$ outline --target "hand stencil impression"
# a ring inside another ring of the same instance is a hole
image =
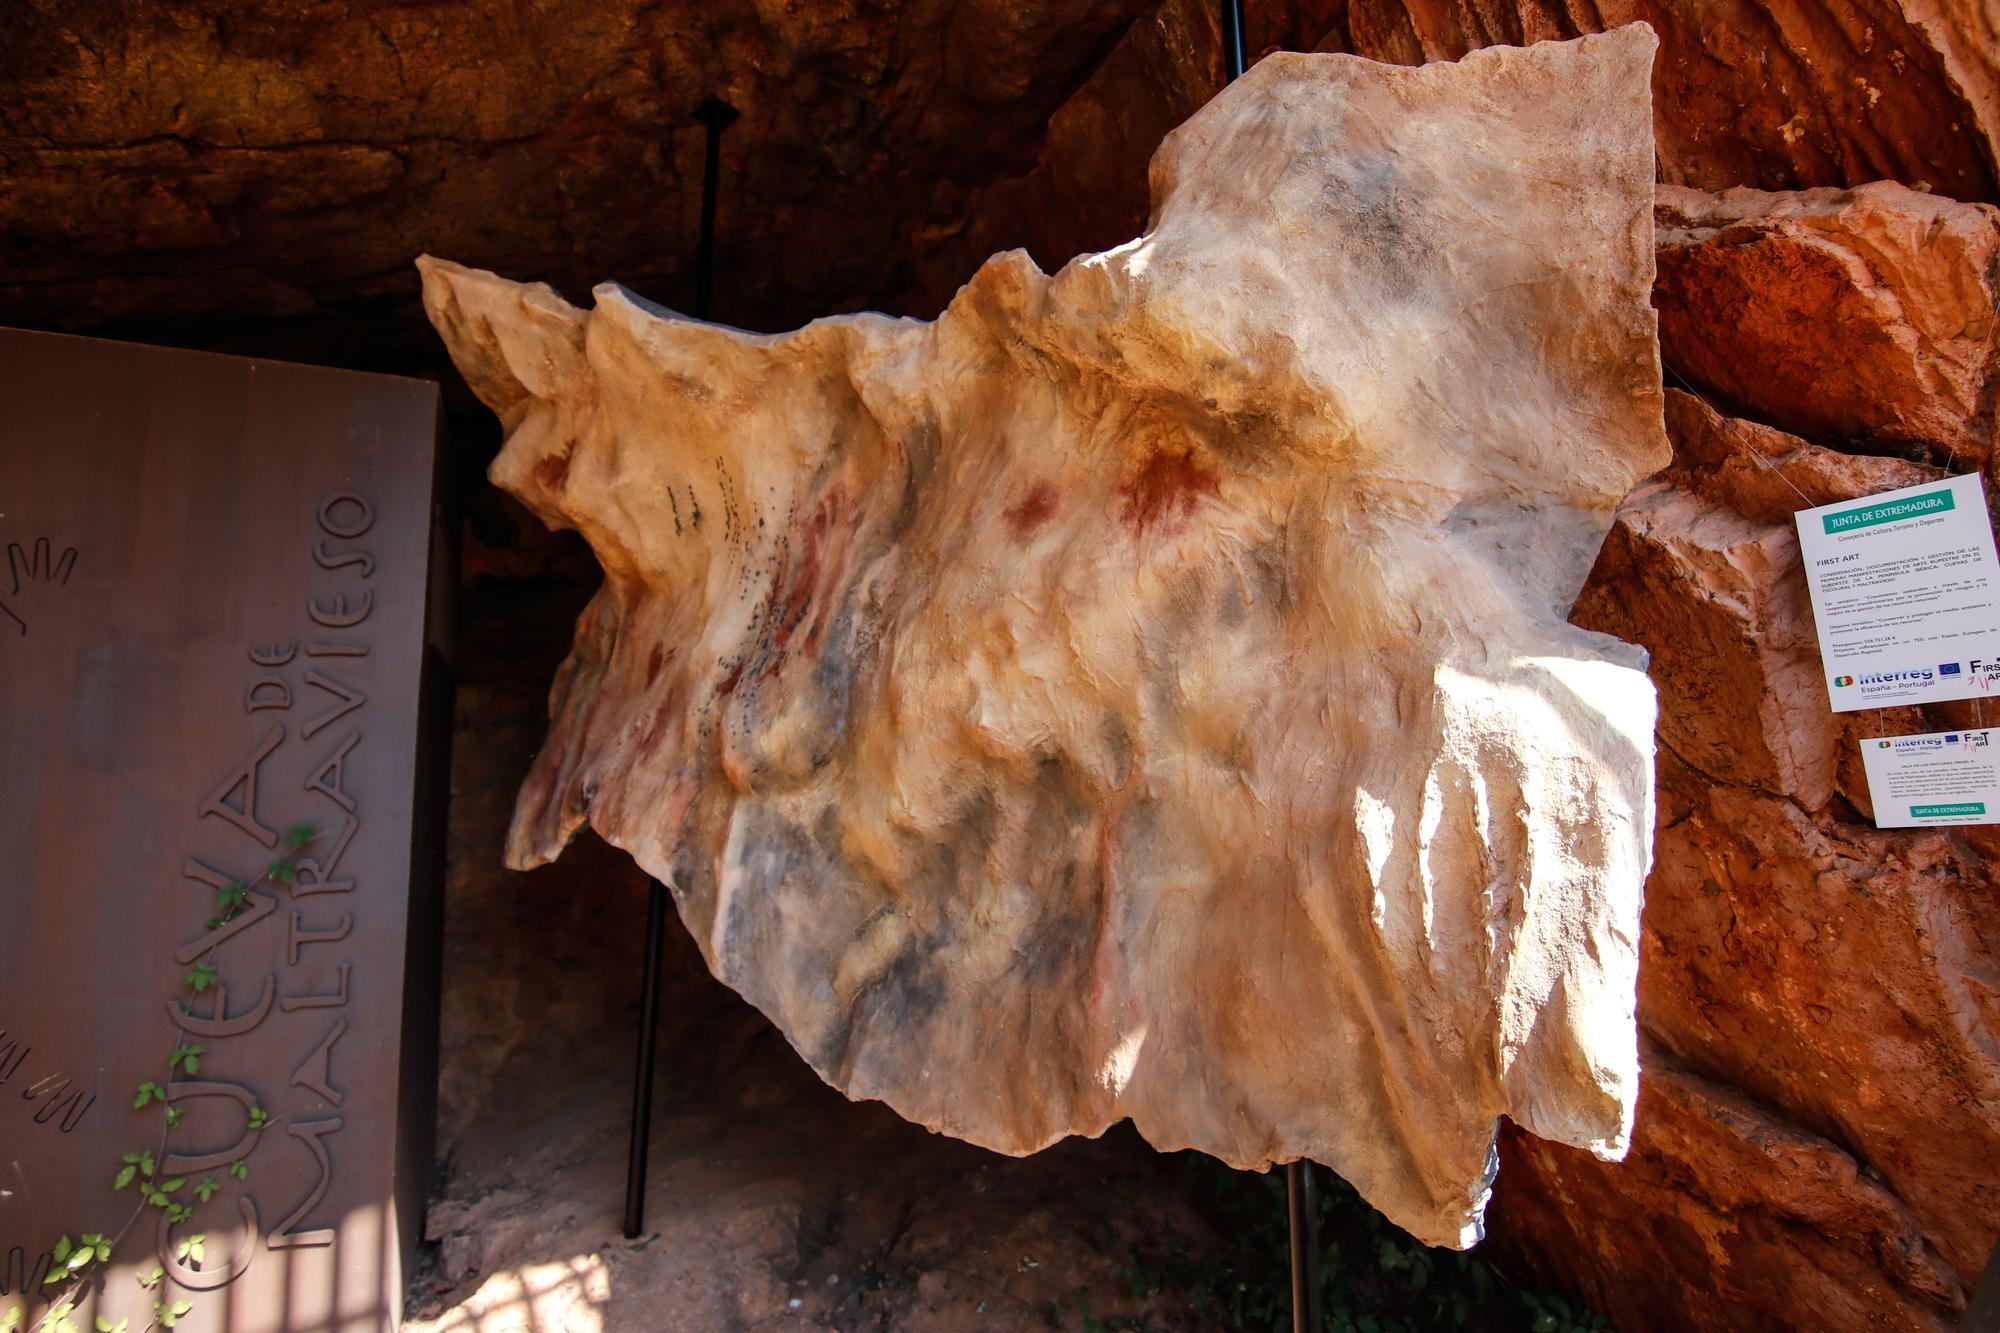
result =
[[[8,545],[7,580],[0,592],[0,635],[26,636],[33,606],[45,595],[45,590],[66,585],[75,565],[78,553],[74,546],[64,548],[59,557],[52,560],[52,548],[48,537],[36,539],[31,552],[17,541]]]

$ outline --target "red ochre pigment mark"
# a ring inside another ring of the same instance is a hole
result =
[[[1053,485],[1046,481],[1040,481],[1030,488],[1022,498],[1003,512],[1003,516],[1016,538],[1025,539],[1050,519],[1056,510],[1058,495]]]
[[[680,715],[681,709],[678,689],[670,689],[664,702],[651,718],[640,748],[644,753],[657,753],[662,738],[667,732],[672,722]]]
[[[550,454],[542,459],[535,468],[536,478],[546,490],[560,491],[564,488],[576,442],[572,440],[565,443],[559,451]]]
[[[744,658],[739,660],[734,667],[717,688],[717,695],[725,697],[731,695],[737,687],[743,675],[748,664],[748,659]]]
[[[1155,450],[1136,475],[1120,486],[1119,493],[1124,502],[1122,519],[1139,532],[1169,518],[1188,515],[1199,502],[1200,496],[1217,494],[1219,482],[1217,474],[1195,462],[1193,448],[1177,451]]]
[[[789,591],[780,598],[774,586],[771,608],[771,642],[775,654],[783,654],[800,624],[805,620],[823,591],[819,586],[827,569],[823,551],[830,545],[838,544],[837,556],[844,555],[847,541],[853,534],[843,523],[845,494],[837,487],[828,492],[801,533],[801,555],[791,572]],[[817,617],[808,632],[806,646],[809,651],[816,646],[820,626]]]
[[[648,659],[646,679],[646,683],[649,687],[654,683],[664,663],[672,655],[665,651],[663,645],[656,644],[652,649]]]
[[[732,671],[717,685],[717,696],[731,696],[754,667],[749,683],[754,687],[779,675],[789,658],[791,646],[802,625],[807,629],[802,645],[808,653],[817,647],[823,619],[814,613],[829,591],[820,586],[839,574],[839,562],[855,534],[846,520],[844,492],[836,488],[827,494],[797,536],[798,557],[774,573],[763,604],[758,647],[744,649]]]

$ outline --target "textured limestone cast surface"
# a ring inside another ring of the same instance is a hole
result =
[[[426,305],[468,380],[509,431],[491,475],[550,524],[580,531],[606,571],[553,690],[551,732],[520,797],[507,855],[516,867],[547,862],[586,821],[667,883],[716,975],[761,1007],[828,1082],[941,1131],[1017,1155],[1128,1117],[1160,1148],[1195,1147],[1244,1167],[1305,1155],[1329,1164],[1425,1241],[1464,1245],[1478,1238],[1498,1117],[1612,1158],[1626,1150],[1637,1087],[1634,999],[1640,896],[1651,844],[1654,699],[1639,650],[1564,622],[1623,494],[1668,459],[1652,314],[1651,32],[1637,28],[1411,69],[1334,55],[1269,57],[1166,140],[1153,162],[1154,218],[1142,238],[1045,275],[1018,251],[989,260],[934,323],[850,315],[770,337],[690,321],[607,284],[586,313],[543,288],[426,260]]]

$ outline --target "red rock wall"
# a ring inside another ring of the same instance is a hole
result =
[[[1827,708],[1791,511],[1991,465],[2000,212],[1882,184],[1857,190],[1709,195],[1664,188],[1658,211],[1663,358],[1752,420],[1724,415],[1690,392],[1669,393],[1675,465],[1629,499],[1573,619],[1647,645],[1662,698],[1659,830],[1642,937],[1641,1018],[1653,1046],[1633,1157],[1609,1170],[1513,1135],[1507,1146],[1520,1188],[1500,1190],[1506,1227],[1543,1268],[1579,1284],[1628,1327],[1936,1327],[1953,1321],[2000,1231],[2000,897],[1991,870],[1994,831],[1875,831],[1858,758],[1858,738],[2000,721],[1977,702],[1836,716]],[[1781,422],[1831,449],[1762,423]]]

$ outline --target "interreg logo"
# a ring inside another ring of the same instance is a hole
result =
[[[1933,683],[1935,678],[1933,670],[1927,666],[1906,670],[1870,673],[1860,676],[1858,681],[1864,692],[1880,692],[1879,687],[1898,685],[1928,685]],[[1835,677],[1835,685],[1850,685],[1856,683],[1856,677]]]
[[[1824,531],[1829,534],[1953,510],[1955,506],[1953,495],[1947,488],[1893,501],[1859,507],[1823,516]]]

